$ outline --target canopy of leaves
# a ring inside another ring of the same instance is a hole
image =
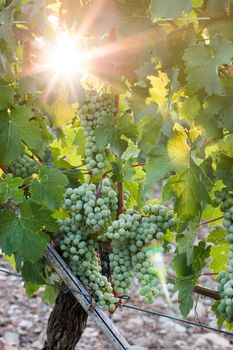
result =
[[[50,237],[42,233],[40,229],[45,228],[52,232],[57,229],[57,225],[51,215],[52,212],[29,200],[19,205],[18,212],[13,212],[5,209],[0,211],[0,241],[3,252],[8,255],[17,254],[23,259],[34,262],[40,259],[43,255]]]
[[[45,206],[52,210],[60,207],[65,189],[65,187],[68,183],[67,177],[59,171],[55,169],[49,167],[43,164],[40,169],[38,176],[38,178],[33,179],[30,190],[31,192],[32,199],[37,203]]]

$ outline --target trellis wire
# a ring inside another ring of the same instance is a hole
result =
[[[196,326],[200,328],[203,328],[228,335],[233,336],[233,333],[219,329],[205,325],[191,321],[180,318],[157,312],[142,308],[132,305],[121,304],[121,307],[131,309],[149,314],[155,316],[157,316],[170,319],[174,321],[175,321],[187,324],[192,326]]]
[[[153,311],[135,306],[133,305],[122,304],[118,303],[121,308],[125,308],[132,309],[137,311],[146,313],[151,315],[170,319],[177,322],[184,323],[188,325],[206,329],[209,330],[231,336],[233,336],[233,333],[219,329],[202,324],[196,322],[183,319],[172,316],[155,311]],[[66,286],[64,291],[64,287],[50,284],[45,284],[57,288],[63,289],[63,292],[69,291],[80,294],[81,295],[86,297],[90,297],[90,295],[89,294],[85,294],[76,290],[71,289],[67,287]],[[18,273],[16,273],[0,268],[0,272],[6,273],[6,274],[18,277],[23,277]],[[126,295],[121,295],[123,296],[119,296],[119,299],[123,299],[127,301],[131,298],[130,297]]]

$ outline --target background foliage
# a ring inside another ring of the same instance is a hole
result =
[[[228,245],[224,239],[225,229],[220,226],[214,229],[205,237],[199,235],[200,221],[216,219],[222,215],[220,209],[211,206],[214,191],[223,187],[233,189],[233,117],[232,113],[233,75],[232,61],[233,53],[233,1],[187,0],[172,1],[166,0],[137,1],[129,0],[44,2],[39,0],[2,0],[0,5],[0,162],[2,173],[8,174],[0,179],[0,245],[6,255],[14,255],[17,270],[22,271],[29,294],[38,289],[43,280],[49,277],[50,272],[42,256],[47,244],[58,230],[56,220],[63,217],[61,204],[67,184],[78,185],[88,180],[90,175],[83,168],[85,140],[77,112],[78,103],[82,102],[83,88],[80,78],[75,79],[72,92],[63,82],[57,82],[56,87],[48,92],[49,72],[37,72],[34,67],[40,58],[40,50],[35,44],[35,37],[42,37],[49,42],[57,34],[46,17],[52,14],[61,15],[62,24],[73,31],[81,29],[86,18],[92,18],[82,38],[85,47],[96,53],[89,63],[89,71],[106,85],[110,85],[120,99],[120,117],[111,119],[103,117],[96,131],[97,143],[104,149],[109,145],[106,169],[114,182],[124,182],[132,197],[125,205],[140,210],[142,202],[151,199],[151,189],[158,181],[163,183],[162,200],[173,203],[178,222],[175,254],[173,263],[176,274],[175,289],[179,291],[180,310],[185,317],[193,306],[192,292],[204,267],[218,273],[226,268]],[[37,175],[25,179],[11,176],[11,162],[26,153],[41,166]],[[50,148],[53,160],[44,159],[44,155]],[[96,176],[95,181],[101,180]]]

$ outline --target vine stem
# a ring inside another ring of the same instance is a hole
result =
[[[224,218],[222,217],[224,216],[221,216],[210,220],[199,223],[199,227],[201,225],[205,225],[219,220]]]
[[[123,182],[118,182],[117,188],[118,192],[118,204],[117,217],[123,212],[125,211],[124,198],[124,186]]]
[[[198,285],[194,287],[194,292],[203,296],[205,296],[215,300],[219,300],[220,298],[219,292],[206,288]],[[172,284],[175,284],[176,277],[171,275],[170,274],[167,278],[168,282]]]

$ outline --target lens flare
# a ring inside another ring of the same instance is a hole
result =
[[[72,37],[66,32],[61,32],[57,37],[54,45],[50,49],[48,53],[46,58],[47,64],[48,69],[54,72],[56,76],[70,79],[75,73],[79,73],[83,71],[85,64],[84,55],[82,54],[80,45],[77,37]]]
[[[164,251],[162,246],[157,243],[153,243],[148,249],[150,250],[150,255],[149,259],[152,263],[155,269],[156,274],[158,278],[159,279],[163,289],[165,297],[169,306],[173,306],[172,305],[170,297],[167,286],[166,277],[167,272],[166,271],[166,267],[164,261]]]

